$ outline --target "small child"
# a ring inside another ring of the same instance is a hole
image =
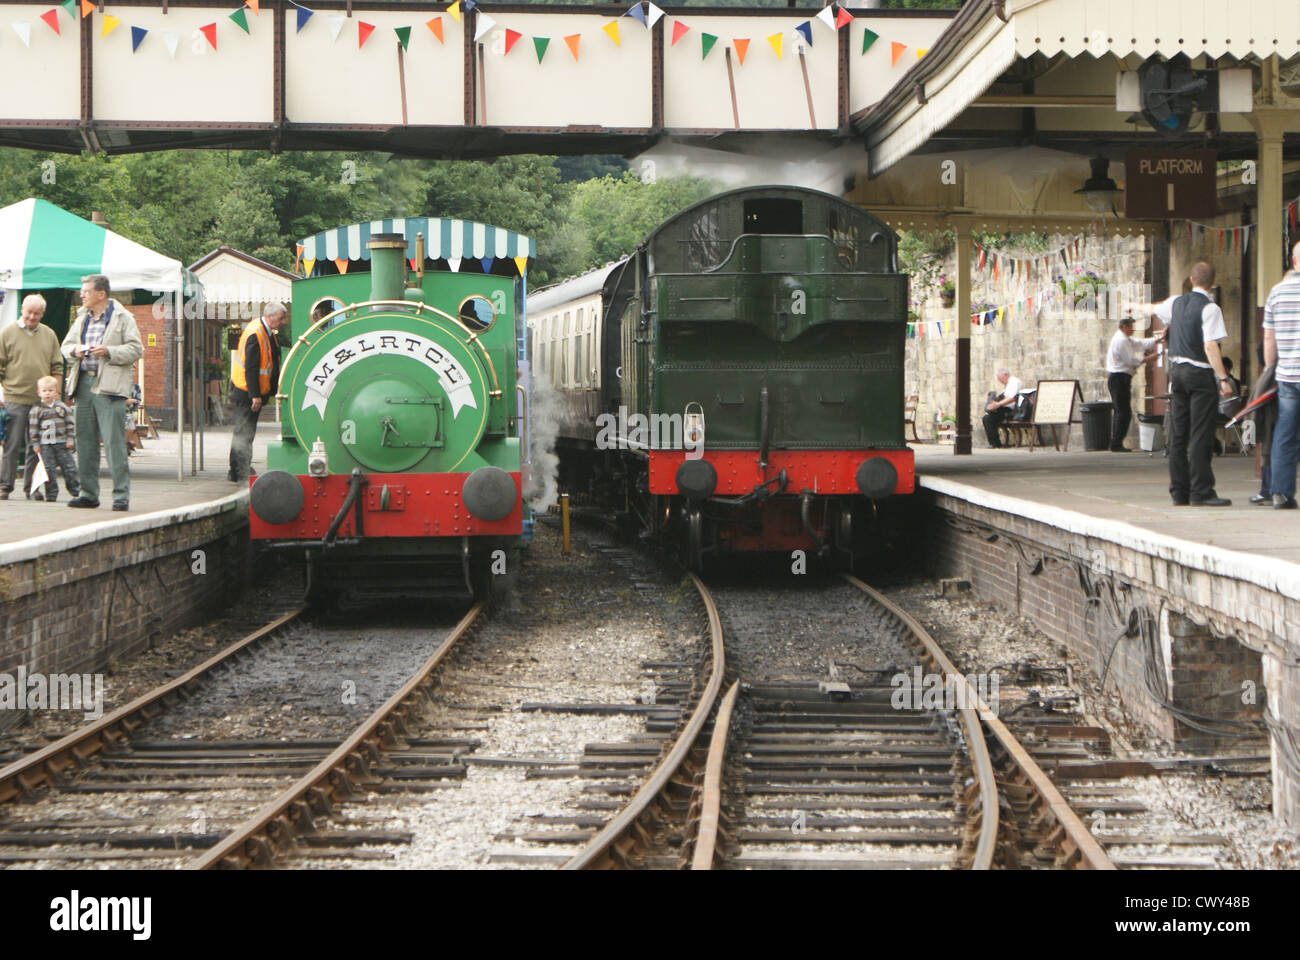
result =
[[[74,498],[80,495],[79,477],[73,452],[74,420],[68,407],[58,399],[59,382],[54,376],[45,376],[36,381],[40,403],[32,407],[29,415],[28,442],[30,448],[38,451],[48,476],[43,495],[40,490],[33,490],[31,499],[55,502],[58,495],[57,470],[61,470],[69,494]]]

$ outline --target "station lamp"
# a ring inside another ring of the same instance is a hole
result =
[[[1117,215],[1115,205],[1123,191],[1118,188],[1116,183],[1108,176],[1109,160],[1104,157],[1095,157],[1090,159],[1091,174],[1081,189],[1075,191],[1075,194],[1081,196],[1092,210],[1100,214],[1113,213]]]

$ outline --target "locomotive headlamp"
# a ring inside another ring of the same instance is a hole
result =
[[[705,423],[702,405],[697,402],[691,402],[686,405],[684,418],[683,443],[688,459],[698,459],[703,455],[705,432]]]
[[[299,478],[283,470],[272,470],[257,477],[250,492],[250,507],[257,516],[267,523],[276,524],[288,523],[300,515],[305,501],[305,493]]]
[[[708,461],[701,459],[687,459],[678,467],[675,478],[678,489],[681,494],[693,500],[705,500],[712,496],[717,486],[718,478],[716,469]]]
[[[314,477],[325,477],[328,473],[328,459],[323,441],[318,437],[313,444],[308,460],[308,473]]]

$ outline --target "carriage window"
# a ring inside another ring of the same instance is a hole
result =
[[[859,269],[859,259],[861,248],[861,233],[860,226],[838,210],[832,209],[829,213],[829,229],[831,240],[835,244],[838,260],[846,269]]]
[[[687,229],[687,246],[686,267],[689,272],[710,270],[718,266],[726,253],[720,234],[720,216],[717,204],[705,208]]]
[[[803,234],[803,218],[802,201],[796,199],[770,198],[747,200],[744,204],[744,232],[762,234]]]

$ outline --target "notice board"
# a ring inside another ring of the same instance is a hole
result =
[[[1074,422],[1082,422],[1075,419],[1075,400],[1083,401],[1082,394],[1077,380],[1038,381],[1033,423],[1037,426],[1050,426],[1054,445],[1060,450],[1060,439],[1057,434],[1057,426],[1064,426],[1064,445],[1068,451],[1069,425]],[[1031,453],[1034,445],[1031,437]]]

